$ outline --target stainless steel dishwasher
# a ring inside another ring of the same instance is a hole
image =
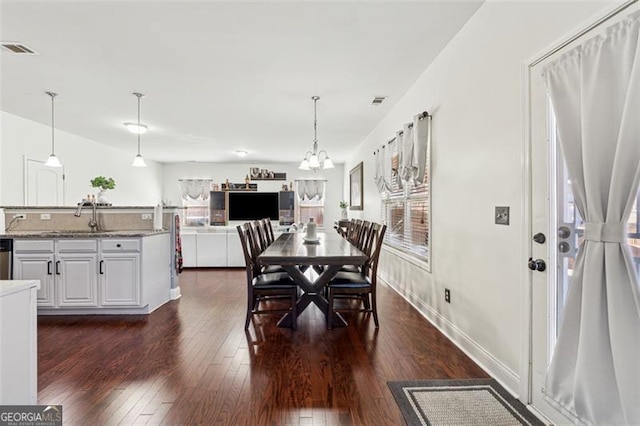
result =
[[[13,240],[11,239],[0,238],[0,280],[8,280],[12,279],[12,258]]]

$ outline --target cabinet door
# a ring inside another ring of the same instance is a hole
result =
[[[99,271],[101,279],[101,306],[131,306],[140,304],[141,285],[140,266],[140,255],[137,253],[103,253],[100,260]]]
[[[182,247],[183,265],[185,267],[197,267],[197,251],[196,242],[197,234],[192,234],[182,233],[181,236]]]
[[[98,305],[97,286],[97,254],[93,253],[66,253],[57,255],[54,267],[57,285],[58,289],[57,293],[58,307],[94,307]]]
[[[233,233],[230,233],[227,235],[228,239],[227,245],[228,257],[228,267],[245,267],[245,262],[244,255],[241,244],[240,238],[237,232]]]
[[[54,292],[54,281],[53,276],[54,262],[54,258],[53,254],[16,254],[14,257],[14,280],[40,280],[40,288],[37,293],[37,300],[38,306],[44,306],[53,307],[55,303]]]
[[[196,243],[197,247],[197,267],[227,267],[227,233],[201,233],[197,235]]]

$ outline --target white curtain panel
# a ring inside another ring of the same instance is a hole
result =
[[[392,144],[396,142],[394,138],[393,140],[382,147],[382,151],[384,160],[383,175],[385,186],[389,191],[392,187],[392,161],[393,149]]]
[[[393,154],[392,155],[392,180],[393,178],[400,189],[403,183],[400,176],[400,172],[402,168],[402,164],[403,152],[402,154],[404,136],[403,131],[397,131],[395,139],[391,144]]]
[[[430,128],[431,116],[429,116],[422,118],[422,114],[418,115],[414,116],[413,125],[413,153],[411,167],[413,180],[416,185],[423,184],[425,172],[429,158],[430,140],[431,132]]]
[[[399,169],[399,174],[401,181],[405,184],[409,183],[413,179],[412,164],[415,162],[414,157],[414,146],[413,123],[407,123],[403,126],[402,151],[401,163]]]
[[[544,392],[547,398],[574,416],[576,422],[597,425],[640,425],[640,290],[629,248],[626,242],[626,225],[640,181],[640,16],[636,13],[607,29],[605,33],[586,42],[561,57],[545,69],[545,78],[558,125],[559,142],[566,161],[577,208],[585,221],[585,240],[579,251],[568,294],[558,338],[547,375]]]
[[[384,166],[383,149],[377,149],[374,154],[375,168],[374,181],[378,189],[379,193],[383,193],[387,190],[384,181]]]

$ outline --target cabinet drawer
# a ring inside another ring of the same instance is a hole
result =
[[[102,251],[105,252],[140,252],[140,239],[103,239],[101,243]]]
[[[25,240],[15,239],[14,242],[14,252],[18,253],[25,252],[53,253],[54,249],[54,241],[51,239],[43,240],[31,239]]]
[[[57,241],[57,250],[59,253],[78,252],[97,252],[97,239],[62,239]]]

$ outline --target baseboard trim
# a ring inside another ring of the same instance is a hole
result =
[[[382,277],[378,275],[378,279],[382,281],[402,297],[409,303],[432,324],[468,356],[496,380],[515,397],[522,401],[517,390],[520,389],[520,380],[517,374],[481,346],[438,312],[418,298],[414,293],[410,292],[405,293]]]
[[[175,300],[180,298],[181,296],[181,291],[179,286],[175,288],[172,288],[170,291],[170,300]]]

